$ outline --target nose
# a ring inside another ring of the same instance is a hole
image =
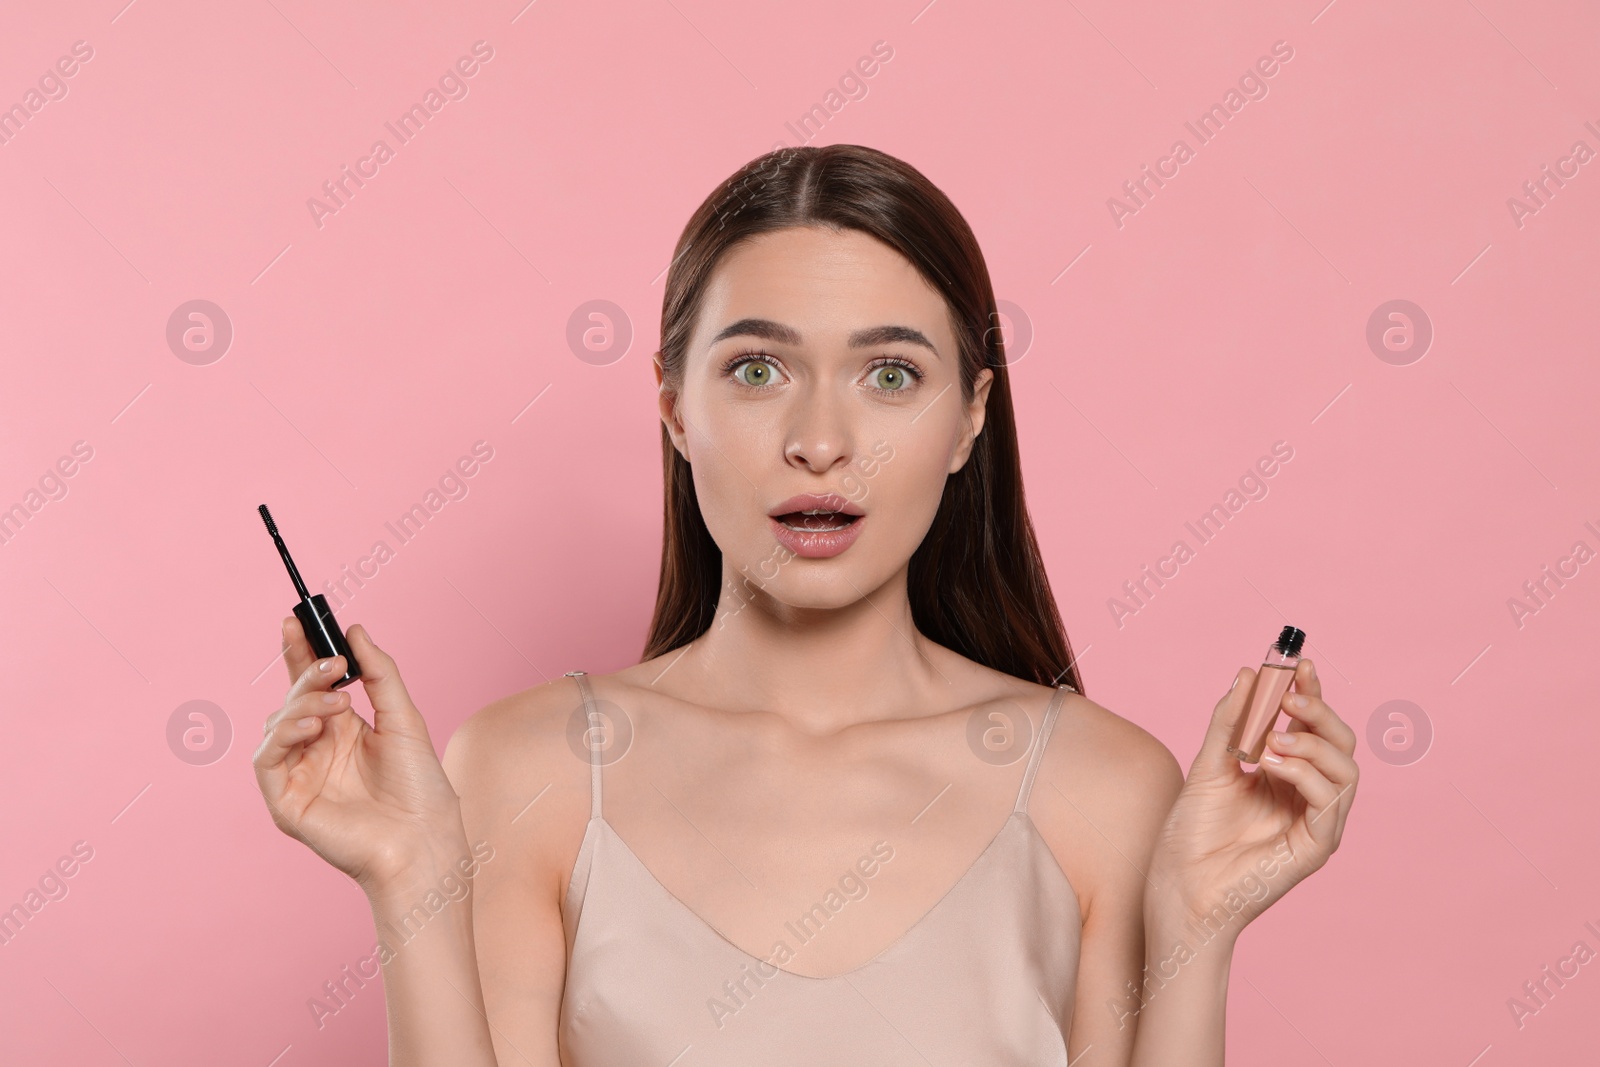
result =
[[[786,439],[785,460],[790,466],[804,466],[817,473],[824,473],[836,467],[850,465],[853,439],[837,401],[822,390],[813,390],[812,395],[793,410]]]

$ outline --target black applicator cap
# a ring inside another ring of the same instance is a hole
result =
[[[1279,651],[1287,655],[1296,656],[1300,655],[1306,635],[1304,631],[1290,625],[1284,625],[1275,643]]]
[[[310,646],[318,659],[340,656],[344,658],[346,667],[344,676],[333,683],[332,688],[339,689],[361,678],[359,665],[352,653],[326,599],[322,594],[310,595],[280,535],[275,522],[266,505],[258,505],[258,511],[272,537],[290,578],[301,600],[293,606],[293,613],[299,621]]]
[[[333,683],[332,688],[339,689],[361,678],[359,667],[323,594],[310,596],[310,602],[302,601],[294,605],[293,612],[299,621],[314,652],[319,659],[337,655],[344,657],[346,668],[344,676]]]

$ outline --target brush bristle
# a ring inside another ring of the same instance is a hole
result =
[[[258,505],[258,510],[264,521],[267,528],[272,536],[276,538],[278,534],[275,523],[266,505]]]

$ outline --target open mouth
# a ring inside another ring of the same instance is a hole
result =
[[[774,517],[776,521],[788,528],[800,532],[829,532],[843,529],[858,520],[859,516],[832,511],[818,509],[786,513]]]

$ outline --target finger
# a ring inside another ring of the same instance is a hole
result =
[[[1306,814],[1307,825],[1333,820],[1334,825],[1332,841],[1336,843],[1342,833],[1360,775],[1359,768],[1352,754],[1332,740],[1307,731],[1280,734],[1269,731],[1267,749],[1286,757],[1291,755],[1308,763],[1337,790],[1335,811],[1328,811],[1325,804]],[[1316,802],[1307,796],[1308,807]],[[1264,761],[1262,766],[1270,768],[1271,763]]]
[[[425,722],[408,693],[394,660],[374,643],[362,624],[354,624],[346,630],[346,640],[354,657],[361,666],[361,682],[374,711],[373,728],[380,733],[390,731],[427,733]]]
[[[1325,854],[1335,850],[1342,832],[1345,813],[1352,802],[1356,779],[1354,775],[1342,783],[1330,779],[1311,758],[1281,753],[1281,763],[1275,763],[1264,756],[1260,764],[1261,772],[1288,782],[1306,803],[1306,810],[1296,823]],[[1278,748],[1269,734],[1268,748]],[[1304,744],[1307,739],[1296,739],[1296,746]],[[1343,756],[1334,749],[1334,756]]]
[[[308,642],[298,618],[292,614],[281,619],[281,627],[285,662],[291,685],[299,678],[316,657]]]
[[[1292,677],[1292,689],[1285,692],[1281,706],[1286,710],[1296,694],[1300,694],[1321,699],[1321,687],[1320,678],[1316,677],[1314,664],[1308,658],[1302,658],[1297,665]],[[1303,730],[1308,728],[1292,721],[1287,730]]]
[[[1321,679],[1316,672],[1315,664],[1308,658],[1302,658],[1296,668],[1293,683],[1294,690],[1318,698],[1322,697]]]
[[[306,668],[294,681],[286,695],[286,703],[308,692],[329,691],[335,682],[344,676],[346,664],[344,656],[335,655],[327,658],[310,660]]]
[[[1347,754],[1353,754],[1356,746],[1356,736],[1353,730],[1318,696],[1303,692],[1286,692],[1280,704],[1281,709],[1292,718],[1285,731],[1293,733],[1308,733],[1323,737]]]
[[[307,716],[325,717],[353,709],[350,698],[344,691],[313,690],[297,694],[292,691],[285,701],[284,705],[271,714],[263,724],[263,734],[270,734],[281,722],[301,719]]]
[[[1353,758],[1327,739],[1310,732],[1290,733],[1270,730],[1267,737],[1267,749],[1285,757],[1292,756],[1306,761],[1337,790],[1355,783],[1359,776],[1359,770]]]
[[[258,769],[269,768],[284,762],[289,752],[294,748],[321,734],[326,720],[322,715],[310,714],[292,718],[284,718],[275,723],[266,733],[253,758],[258,765]]]
[[[1233,685],[1216,704],[1200,749],[1191,767],[1190,776],[1212,777],[1243,774],[1237,760],[1227,752],[1226,748],[1238,719],[1245,713],[1247,700],[1255,679],[1255,671],[1248,667],[1242,667],[1235,673]]]
[[[284,813],[284,803],[296,750],[326,733],[326,719],[320,715],[313,714],[280,719],[269,729],[251,759],[261,792],[273,814],[274,823],[287,832],[291,832],[292,824]]]

